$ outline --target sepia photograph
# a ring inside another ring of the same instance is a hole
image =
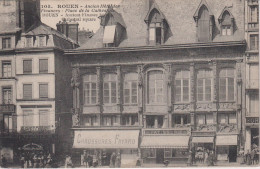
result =
[[[190,168],[213,167],[260,167],[259,158],[259,0],[0,0],[0,168]]]

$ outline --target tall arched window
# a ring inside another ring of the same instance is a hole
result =
[[[91,74],[83,76],[83,82],[84,98],[84,105],[89,105],[98,103],[97,102],[97,75],[94,74]]]
[[[201,42],[206,42],[210,40],[210,17],[208,9],[204,4],[200,9],[199,11],[198,20],[198,40]]]
[[[198,70],[197,75],[197,101],[211,101],[212,99],[212,71],[208,69],[200,69],[202,70]]]
[[[150,43],[161,44],[162,30],[162,24],[161,26],[162,22],[162,19],[160,13],[159,14],[158,10],[154,9],[151,13],[149,26],[149,39]]]
[[[118,75],[110,73],[112,74],[104,74],[103,83],[103,103],[106,104],[115,104],[117,101],[117,76]]]
[[[235,82],[235,70],[232,68],[225,68],[220,70],[219,79],[219,100],[222,101],[234,101],[234,96],[235,86],[234,88]]]
[[[152,103],[163,103],[164,101],[164,93],[163,72],[158,70],[153,70],[155,71],[149,71],[148,74],[148,92],[147,99],[149,104]]]
[[[138,74],[136,73],[127,73],[126,75],[125,73],[124,80],[124,104],[137,104],[137,86]]]
[[[190,87],[189,83],[190,76],[190,72],[186,70],[180,70],[176,72],[175,79],[175,96],[175,102],[188,102],[189,100],[189,93]]]

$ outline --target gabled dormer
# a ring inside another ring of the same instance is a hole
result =
[[[107,12],[102,16],[100,17],[101,21],[101,25],[104,29],[103,42],[104,47],[117,47],[123,39],[124,36],[126,32],[126,26],[123,19],[121,15],[112,8],[108,8]]]
[[[234,31],[234,18],[228,7],[225,7],[222,12],[218,19],[220,26],[221,31],[221,35],[224,36],[233,35]]]
[[[153,3],[148,12],[144,20],[147,25],[147,44],[150,45],[159,45],[164,44],[166,35],[168,30],[168,24],[164,15],[160,10],[157,4],[155,3]]]
[[[205,42],[212,41],[213,37],[213,31],[215,22],[214,21],[214,16],[205,0],[202,0],[193,17],[196,23],[197,31],[197,38],[199,42]]]

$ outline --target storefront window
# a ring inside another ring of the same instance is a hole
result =
[[[228,154],[229,146],[217,146],[217,160],[227,161],[228,159]]]
[[[122,120],[123,125],[129,126],[134,125],[138,125],[138,115],[136,114],[132,115],[123,115]]]
[[[188,149],[172,149],[172,157],[187,157],[188,155]]]
[[[148,149],[144,149],[144,153],[143,151],[144,155],[144,157],[147,158],[155,158],[156,156],[156,149],[152,148]]]
[[[167,158],[171,158],[171,149],[164,149],[164,157]]]
[[[163,116],[146,116],[146,127],[149,128],[162,128],[163,126]]]
[[[148,104],[155,103],[164,103],[164,98],[163,100],[164,94],[164,83],[163,72],[161,71],[150,71],[148,74],[148,93],[147,97],[148,103]]]
[[[106,126],[114,126],[119,125],[120,119],[121,118],[115,115],[111,115],[113,116],[104,116],[103,119],[103,125]]]

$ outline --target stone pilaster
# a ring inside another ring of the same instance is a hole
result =
[[[80,72],[79,68],[74,68],[73,67],[72,72],[71,86],[73,89],[73,103],[72,120],[73,126],[79,126],[80,124],[80,119],[79,115],[80,111],[79,112],[80,108],[80,98],[79,94],[80,78]]]
[[[195,86],[196,88],[195,83],[195,67],[194,63],[190,63],[190,108],[191,112],[194,112],[195,110]]]
[[[143,75],[144,77],[143,70],[143,65],[139,65],[137,66],[138,78],[138,109],[139,125],[142,126],[143,126]]]
[[[165,74],[166,91],[166,96],[168,111],[168,113],[171,113],[172,108],[171,93],[172,81],[171,68],[171,64],[164,64]]]
[[[214,60],[212,64],[213,76],[213,104],[212,108],[215,109],[217,109],[218,93],[218,78],[219,80],[218,75],[218,71],[217,62],[215,61]]]

